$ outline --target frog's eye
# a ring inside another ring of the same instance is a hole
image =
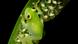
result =
[[[31,19],[31,15],[28,13],[29,14],[25,14],[24,18],[25,16],[25,20],[27,20]]]
[[[27,17],[27,19],[31,19],[31,15],[28,14]]]

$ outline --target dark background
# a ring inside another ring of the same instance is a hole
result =
[[[75,0],[71,0],[62,11],[61,13],[52,20],[48,21],[49,22],[44,23],[44,29],[46,33],[45,37],[43,37],[43,38],[40,42],[40,44],[48,44],[59,43],[57,44],[62,43],[75,43],[76,41],[75,40],[76,36],[75,33],[76,35],[77,23],[77,10],[76,12],[77,8],[77,1]],[[27,2],[27,0],[19,0],[11,1],[13,0],[7,1],[3,1],[5,0],[1,1],[0,2],[3,2],[1,3],[1,7],[0,22],[0,44],[7,44],[10,36],[14,27],[15,24],[22,10]]]

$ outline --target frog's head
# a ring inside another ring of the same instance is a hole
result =
[[[25,12],[23,16],[24,18],[24,22],[27,26],[27,29],[29,33],[29,35],[31,35],[33,40],[40,40],[42,38],[43,30],[43,20],[42,20],[40,15],[38,15],[37,11],[34,9],[30,8],[26,8]]]

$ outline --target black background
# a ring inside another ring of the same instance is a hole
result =
[[[77,8],[77,1],[75,0],[71,0],[62,11],[61,13],[52,20],[48,21],[49,22],[44,23],[44,29],[46,33],[45,37],[43,37],[43,38],[40,42],[40,44],[50,44],[59,43],[57,44],[61,43],[63,44],[64,43],[75,43],[76,41],[75,40],[76,36],[75,33],[76,35],[77,23],[77,10],[76,12]],[[12,29],[13,29],[16,22],[21,12],[28,0],[19,0],[11,1],[13,0],[7,1],[8,0],[4,1],[5,0],[1,1],[0,0],[1,4],[1,8],[0,9],[1,9],[0,20],[1,31],[0,32],[0,44],[7,44],[12,31]]]

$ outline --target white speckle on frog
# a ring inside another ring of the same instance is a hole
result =
[[[19,40],[15,41],[18,42],[22,42]]]
[[[23,29],[22,32],[25,32],[26,30],[27,29]]]

